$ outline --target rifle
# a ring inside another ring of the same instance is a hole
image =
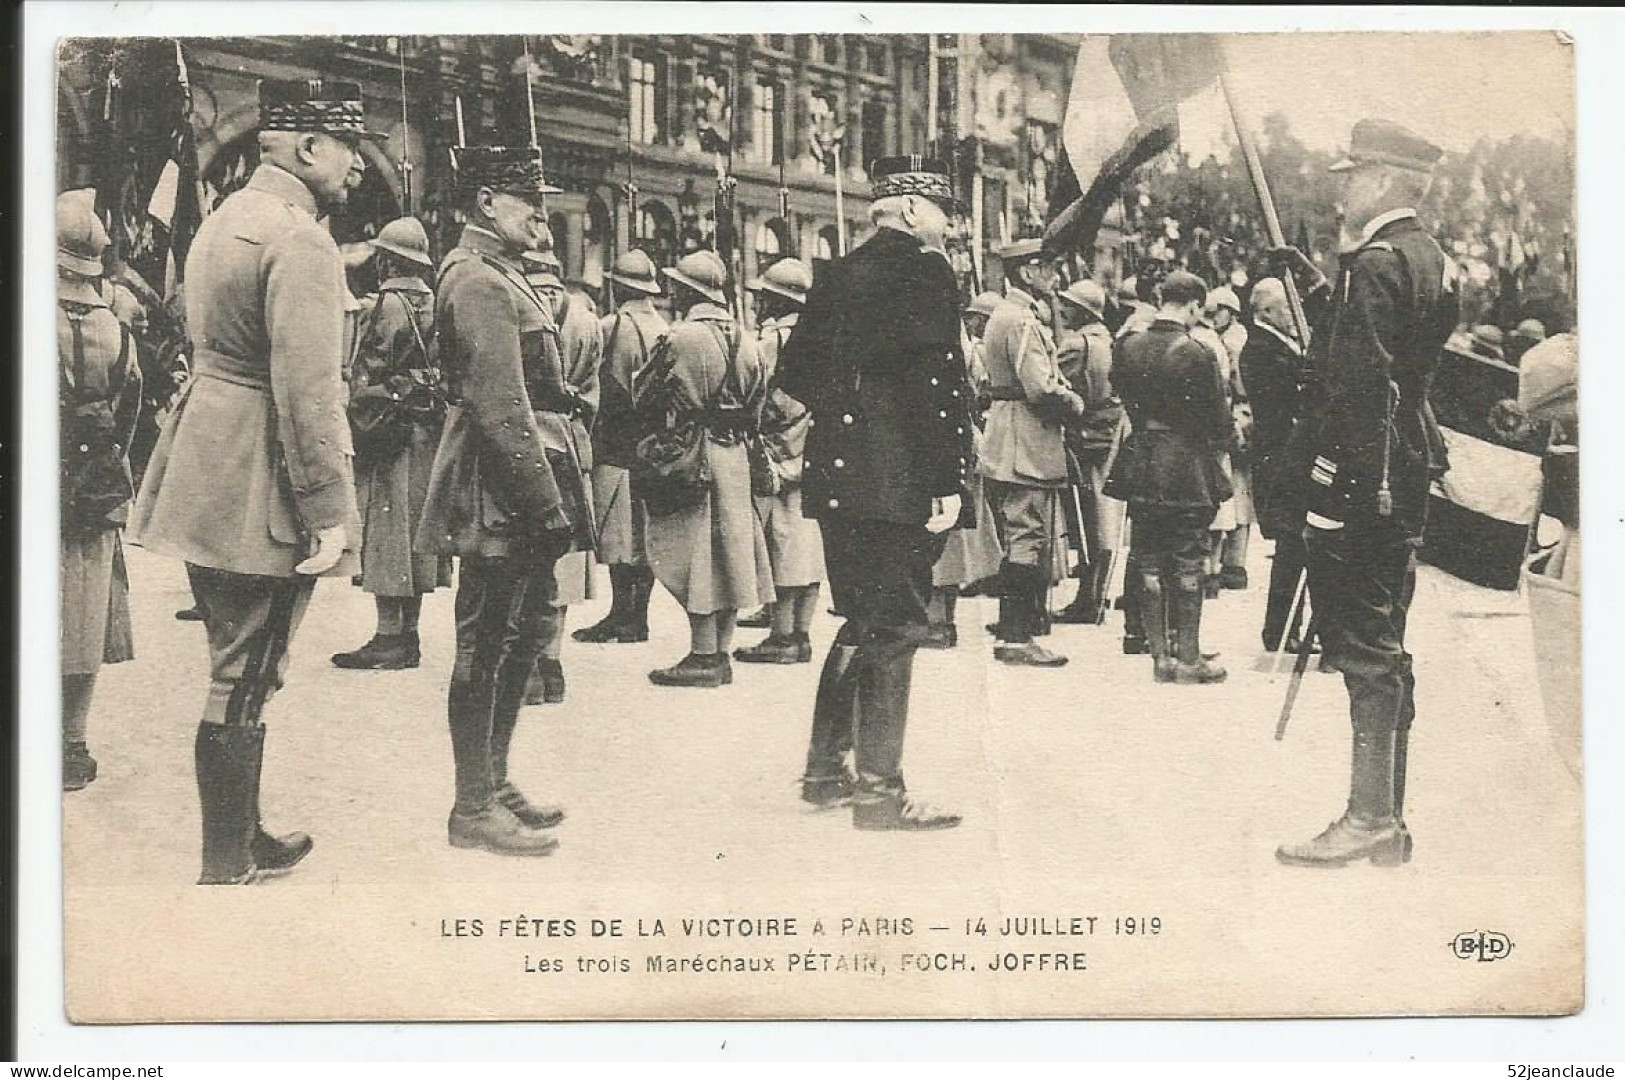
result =
[[[413,211],[413,195],[412,176],[413,168],[409,155],[410,140],[406,72],[404,53],[404,39],[397,39],[397,53],[401,94],[402,130],[399,152],[399,163],[398,168],[401,178],[403,207],[406,214],[410,215]]]

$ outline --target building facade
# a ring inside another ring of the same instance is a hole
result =
[[[715,197],[723,175],[731,180],[741,272],[748,280],[778,257],[793,254],[818,267],[867,234],[868,163],[886,155],[934,152],[955,158],[972,215],[951,247],[968,289],[998,277],[987,252],[1040,229],[1077,39],[1064,35],[693,35],[626,35],[188,39],[184,43],[205,209],[243,182],[255,163],[256,83],[259,78],[346,78],[361,82],[371,126],[392,136],[382,148],[366,143],[367,178],[331,226],[340,243],[364,239],[401,212],[421,215],[441,248],[454,241],[457,223],[449,149],[461,141],[524,145],[535,135],[551,181],[565,192],[549,198],[550,225],[568,277],[598,288],[618,251],[642,246],[661,265],[716,241]],[[91,55],[80,63],[63,62],[58,101],[61,187],[80,186],[95,172],[98,109],[110,66]]]

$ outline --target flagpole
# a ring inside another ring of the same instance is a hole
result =
[[[529,35],[523,37],[525,64],[525,81],[530,144],[533,149],[539,146],[538,142],[533,95],[532,78],[533,62],[529,42]]]
[[[1276,249],[1287,245],[1257,147],[1249,127],[1243,120],[1238,101],[1222,69],[1217,79],[1225,98],[1253,188],[1259,201],[1270,245]],[[1299,342],[1307,348],[1310,342],[1310,328],[1295,281],[1290,273],[1284,273],[1282,277]]]
[[[838,134],[832,145],[835,174],[835,209],[837,217],[837,230],[838,256],[843,257],[846,253],[847,239],[846,220],[844,214],[844,190],[842,156],[841,152],[844,132]]]

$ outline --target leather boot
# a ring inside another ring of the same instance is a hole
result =
[[[540,656],[527,684],[524,702],[527,706],[562,703],[566,695],[566,683],[561,661]]]
[[[1346,813],[1314,838],[1301,844],[1284,845],[1276,851],[1278,860],[1288,865],[1339,866],[1364,859],[1380,866],[1396,866],[1410,859],[1408,835],[1400,826],[1395,814],[1395,733],[1392,729],[1378,730],[1356,726],[1353,737],[1349,804]]]
[[[781,637],[775,634],[771,634],[755,646],[736,648],[733,653],[734,659],[747,663],[787,665],[810,661],[810,641],[807,646],[807,658],[803,661],[801,643],[797,636]]]
[[[566,815],[562,807],[544,804],[540,805],[531,803],[521,790],[509,780],[497,787],[495,794],[498,803],[512,813],[525,827],[535,830],[552,828],[562,823]]]
[[[1141,596],[1143,590],[1144,574],[1137,561],[1130,559],[1126,567],[1123,593],[1117,599],[1117,604],[1124,613],[1124,633],[1121,652],[1125,655],[1145,655],[1151,652],[1145,629]]]
[[[1078,586],[1076,595],[1072,601],[1053,615],[1053,621],[1061,624],[1074,625],[1095,623],[1096,594],[1097,576],[1094,567],[1080,568],[1078,576]]]
[[[645,643],[649,637],[648,612],[655,581],[653,571],[647,566],[630,567],[633,587],[627,607],[624,626],[618,639],[620,643]]]
[[[857,705],[857,678],[851,669],[858,647],[837,641],[832,645],[822,668],[816,693],[807,760],[801,783],[801,799],[819,809],[827,809],[848,803],[855,788],[855,780],[845,766],[844,756],[851,743]]]
[[[254,756],[251,788],[254,794],[254,831],[251,843],[251,855],[258,872],[257,877],[271,876],[286,873],[311,852],[314,840],[305,832],[294,832],[278,837],[267,832],[263,825],[260,804],[261,776],[263,753]]]
[[[691,653],[671,667],[649,672],[649,680],[656,685],[674,687],[717,688],[732,681],[727,657],[721,654],[711,654],[703,655]]]
[[[854,828],[865,831],[932,831],[953,828],[961,823],[962,815],[937,808],[910,798],[901,777],[886,778],[860,773],[852,804]]]
[[[524,857],[538,857],[552,854],[558,848],[558,840],[544,832],[525,826],[514,813],[501,803],[493,800],[484,810],[466,812],[454,809],[448,819],[448,842],[453,848],[483,850],[494,854]]]
[[[64,743],[62,771],[63,792],[80,791],[96,779],[98,771],[97,761],[90,755],[86,742]]]
[[[199,723],[194,750],[202,829],[202,849],[200,885],[242,884],[253,880],[256,874],[253,851],[258,803],[257,781],[264,740],[264,727],[257,725],[222,725]]]
[[[1019,643],[1032,640],[1032,628],[1027,626],[1026,595],[1021,575],[1021,568],[1006,561],[1001,567],[998,577],[998,621],[987,628],[1000,641]]]
[[[1140,571],[1136,599],[1142,622],[1146,647],[1152,657],[1154,683],[1171,683],[1175,681],[1176,661],[1171,648],[1168,624],[1169,607],[1164,580],[1160,574]]]
[[[404,634],[394,635],[375,634],[371,640],[353,651],[335,654],[330,659],[335,667],[350,670],[398,670],[416,668],[420,663],[420,650],[417,636]]]
[[[612,593],[610,609],[604,618],[592,625],[572,631],[572,640],[584,643],[606,643],[618,640],[626,622],[628,609],[634,588],[633,567],[623,564],[610,564],[609,571]]]
[[[1172,593],[1170,608],[1172,629],[1177,652],[1175,658],[1174,681],[1182,685],[1211,684],[1224,681],[1227,676],[1226,670],[1204,655],[1200,647],[1200,629],[1204,594],[1200,586],[1188,587],[1181,583]]]

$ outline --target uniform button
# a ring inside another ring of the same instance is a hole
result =
[[[849,413],[843,415],[843,423],[849,425],[854,422],[854,417]]]
[[[951,396],[957,399],[960,395],[958,389],[951,391]]]
[[[939,385],[939,379],[933,376],[930,380],[930,384],[933,386]]]
[[[839,500],[835,498],[831,498],[829,501],[829,506],[832,508],[839,508]]]
[[[835,458],[833,464],[837,469],[844,468],[844,460],[839,458]]]
[[[88,452],[89,447],[85,444],[81,444],[79,447],[79,452]]]
[[[960,427],[956,427],[956,434],[960,435],[964,435],[964,430],[962,426],[958,426]]]
[[[946,419],[948,415],[946,411],[939,411],[939,418]]]
[[[513,400],[513,404],[520,407],[523,403],[522,399],[516,397]]]

